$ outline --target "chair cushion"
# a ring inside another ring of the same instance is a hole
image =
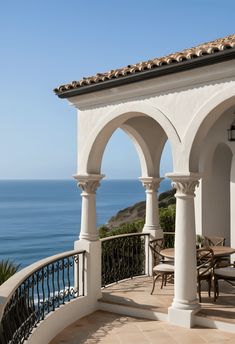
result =
[[[174,270],[174,266],[170,264],[169,264],[161,263],[163,264],[159,264],[155,266],[154,265],[153,271],[156,272],[172,272],[173,274]]]
[[[174,265],[174,260],[169,258],[165,258],[163,263],[165,264]]]
[[[223,268],[215,269],[214,271],[215,275],[221,276],[227,278],[225,279],[229,279],[230,276],[233,279],[235,279],[235,268],[233,267],[225,267]]]

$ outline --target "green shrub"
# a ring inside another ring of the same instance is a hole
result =
[[[143,226],[144,226],[144,222],[143,220],[139,220],[132,223],[126,223],[120,226],[121,227],[114,228],[110,230],[109,228],[105,226],[101,226],[99,229],[99,234],[100,238],[101,238],[118,235],[131,233],[135,233],[142,232]]]
[[[175,230],[175,219],[176,209],[175,205],[170,205],[166,208],[161,208],[159,209],[160,225],[164,232],[174,232]]]
[[[2,284],[13,275],[17,272],[20,266],[21,265],[18,265],[8,259],[5,259],[0,261],[0,285]]]
[[[100,238],[104,238],[104,237],[108,236],[108,232],[110,231],[109,228],[104,225],[103,225],[98,229],[99,231],[99,236]]]

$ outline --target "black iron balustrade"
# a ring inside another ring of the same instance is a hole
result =
[[[164,247],[167,248],[173,248],[175,244],[175,232],[163,232],[164,240]]]
[[[149,233],[133,233],[131,234],[127,234],[114,236],[101,239],[102,245],[102,287],[112,283],[117,282],[124,279],[142,275],[148,274],[148,271],[146,271],[146,266],[148,266],[148,252]]]
[[[28,338],[33,329],[41,321],[51,312],[58,308],[62,305],[80,296],[84,296],[84,275],[85,251],[78,252],[62,255],[58,258],[51,261],[34,271],[18,286],[5,307],[2,319],[0,325],[0,344],[21,344]]]

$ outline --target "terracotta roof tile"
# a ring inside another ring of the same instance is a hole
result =
[[[135,64],[129,65],[125,67],[103,73],[98,73],[94,76],[86,77],[79,81],[72,81],[71,83],[59,86],[59,87],[54,89],[54,92],[59,95],[64,92],[69,90],[73,90],[93,84],[101,83],[112,79],[116,79],[124,77],[133,74],[144,72],[144,71],[154,69],[162,67],[161,66],[174,64],[188,60],[196,59],[206,55],[216,54],[218,52],[228,49],[235,48],[235,34],[234,34],[210,42],[204,43],[195,47],[165,56],[147,61]]]

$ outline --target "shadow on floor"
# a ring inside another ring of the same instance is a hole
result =
[[[121,316],[117,314],[100,311],[96,311],[90,315],[81,319],[68,327],[60,334],[51,341],[50,344],[60,344],[64,343],[75,344],[81,344],[86,343],[93,344],[98,343],[106,339],[110,338],[110,334],[115,330],[115,333],[124,326],[131,323],[131,318],[125,316]],[[111,343],[116,343],[113,336]],[[148,320],[139,319],[139,321],[146,321]],[[138,319],[135,320],[138,321]]]

